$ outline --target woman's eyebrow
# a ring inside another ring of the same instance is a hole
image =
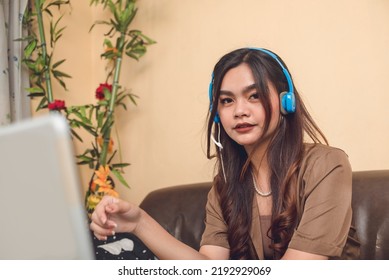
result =
[[[256,85],[254,84],[247,86],[243,88],[242,92],[244,93],[242,94],[245,94],[252,91],[252,90],[256,89]],[[220,91],[220,95],[222,95],[233,96],[234,94],[234,93],[228,90],[225,90],[221,89]]]
[[[256,89],[257,88],[255,84],[251,84],[253,85],[250,85],[244,88],[243,93],[246,93],[251,92],[251,91]]]

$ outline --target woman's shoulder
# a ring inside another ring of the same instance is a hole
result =
[[[348,156],[345,151],[339,148],[321,144],[306,143],[305,146],[305,151],[300,170],[304,173],[324,173],[323,175],[328,172],[336,168],[340,168],[344,169],[349,172],[351,172],[351,168]]]
[[[338,195],[343,194],[348,197],[351,193],[352,179],[352,171],[347,154],[341,149],[320,144],[307,144],[304,157],[300,167],[298,178],[298,183],[301,197],[307,197],[314,193],[318,195],[317,197],[326,197],[334,193]]]
[[[327,161],[330,160],[345,160],[345,158],[348,162],[348,156],[345,151],[339,148],[326,145],[318,143],[307,143],[304,145],[305,151],[303,161],[308,161],[310,162],[325,158]]]

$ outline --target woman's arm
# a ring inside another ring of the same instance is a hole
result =
[[[129,232],[134,234],[160,259],[204,259],[219,258],[218,249],[220,247],[204,249],[199,252],[176,239],[170,234],[143,210],[137,206],[116,198],[105,196],[96,208],[92,216],[92,220],[90,227],[98,239],[104,240],[109,236],[113,235],[117,232]]]
[[[228,260],[230,255],[230,250],[226,248],[220,246],[210,245],[202,245],[200,249],[200,253],[209,257],[209,259],[218,260]]]
[[[183,259],[187,260],[210,259],[210,257],[204,252],[201,253],[187,245],[181,242],[175,238],[170,234],[157,222],[143,210],[141,210],[142,216],[139,223],[137,227],[133,233],[140,238],[147,247],[160,259],[171,259],[176,260]]]
[[[328,257],[316,254],[309,253],[293,249],[287,249],[285,253],[281,259],[284,260],[328,260]]]

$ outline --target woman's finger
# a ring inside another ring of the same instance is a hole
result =
[[[115,235],[115,231],[113,226],[107,227],[102,227],[97,224],[93,222],[90,224],[90,228],[94,233],[96,237],[105,237]]]

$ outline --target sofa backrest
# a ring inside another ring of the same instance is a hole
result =
[[[357,230],[358,237],[361,243],[361,259],[389,259],[389,170],[383,170],[381,171],[365,171],[353,172],[353,196],[352,200],[353,216],[353,222]]]
[[[363,171],[353,172],[353,197],[352,201],[353,213],[353,222],[357,230],[358,236],[361,242],[361,259],[389,259],[389,170],[378,171]],[[207,199],[207,195],[211,187],[211,182],[206,182],[165,188],[153,191],[147,195],[139,206],[146,211],[164,227],[167,231],[178,239],[195,249],[198,251],[202,233],[204,229],[205,206]]]
[[[164,227],[168,232],[186,244],[197,250],[199,249],[200,240],[205,227],[204,221],[205,215],[205,207],[208,193],[211,187],[211,182],[201,183],[178,186],[164,188],[153,191],[147,195],[140,205],[140,207],[144,210]]]

